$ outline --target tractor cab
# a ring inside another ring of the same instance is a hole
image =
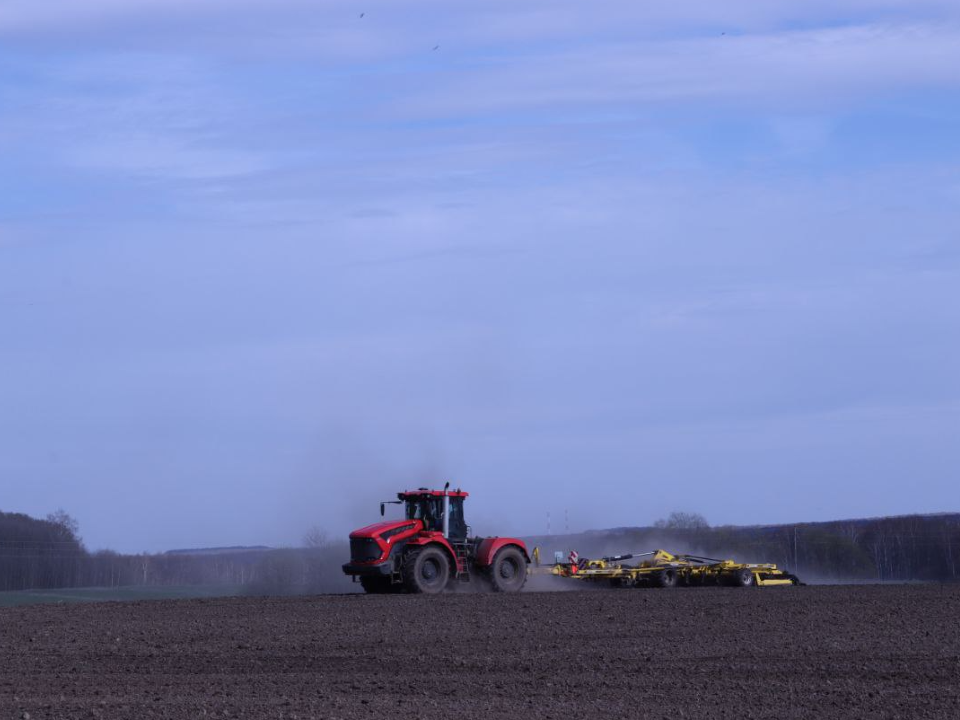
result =
[[[398,499],[404,506],[406,520],[422,520],[425,530],[443,533],[452,542],[466,542],[468,529],[464,516],[463,503],[468,493],[460,491],[441,491],[422,488],[417,490],[398,493]]]

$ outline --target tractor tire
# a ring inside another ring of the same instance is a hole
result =
[[[527,575],[527,562],[521,550],[514,546],[507,546],[498,551],[486,573],[489,584],[494,592],[507,593],[519,592],[525,584]]]
[[[402,569],[403,584],[407,592],[418,594],[436,594],[444,591],[448,586],[451,573],[449,560],[447,554],[439,547],[427,547],[411,549],[404,554]]]
[[[735,587],[749,587],[755,585],[755,580],[753,572],[747,568],[743,568],[732,573],[728,578],[728,584]]]
[[[360,583],[364,590],[368,594],[387,594],[396,592],[389,577],[361,577]]]
[[[653,586],[661,588],[672,588],[676,586],[677,582],[677,572],[671,569],[666,569],[653,574],[652,581]]]

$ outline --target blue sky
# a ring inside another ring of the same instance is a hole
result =
[[[487,2],[46,1],[7,0],[0,11],[0,509],[41,515],[61,507],[77,517],[89,546],[135,551],[239,543],[294,544],[315,523],[338,535],[374,516],[377,502],[404,486],[451,479],[473,493],[469,518],[479,533],[534,533],[568,511],[571,529],[651,523],[675,509],[703,512],[713,524],[778,522],[959,509],[960,380],[960,7],[954,2],[851,1],[787,3]]]

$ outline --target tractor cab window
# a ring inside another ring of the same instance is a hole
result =
[[[438,531],[442,529],[442,505],[439,498],[425,497],[406,500],[406,519],[414,519],[423,520],[426,529]]]
[[[451,497],[449,505],[450,516],[449,521],[449,532],[451,540],[458,541],[466,540],[467,528],[463,511],[463,497]]]

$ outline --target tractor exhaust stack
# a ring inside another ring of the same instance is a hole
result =
[[[450,502],[448,491],[450,483],[446,482],[443,492],[442,511],[442,533],[444,538],[449,538],[449,534],[450,524],[449,520]]]

